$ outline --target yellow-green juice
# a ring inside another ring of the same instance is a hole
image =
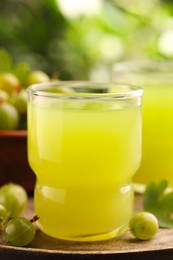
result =
[[[38,224],[42,231],[51,236],[62,239],[69,240],[87,241],[108,239],[118,235],[124,231],[133,212],[133,190],[131,184],[131,180],[140,163],[141,151],[141,114],[139,102],[135,104],[124,105],[127,101],[120,102],[116,106],[114,101],[68,100],[55,100],[47,102],[45,97],[40,97],[38,101],[29,102],[28,109],[28,141],[29,161],[32,168],[37,176],[37,181],[34,194],[35,204],[35,213],[39,216]]]
[[[148,184],[152,181],[158,182],[163,179],[167,179],[169,181],[169,185],[173,188],[173,81],[171,83],[165,79],[165,82],[161,84],[157,83],[158,84],[147,83],[143,83],[144,88],[143,105],[143,142],[142,157],[141,164],[135,176],[134,177],[134,181],[138,183]]]
[[[137,61],[131,60],[133,61],[126,61],[115,64],[113,71],[113,77],[116,82],[127,82],[130,84],[138,84],[144,89],[142,111],[142,160],[139,168],[134,176],[133,181],[138,184],[142,184],[143,187],[151,182],[155,182],[157,183],[164,179],[168,180],[170,186],[173,188],[173,62],[169,61],[161,61],[153,60],[143,61],[145,60]]]

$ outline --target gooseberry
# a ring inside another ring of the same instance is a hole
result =
[[[11,97],[10,101],[14,106],[17,110],[19,114],[26,114],[27,108],[27,92],[24,90],[22,90],[18,93],[13,93],[12,97]]]
[[[44,72],[39,70],[35,70],[37,71],[32,71],[29,75],[27,81],[27,85],[30,85],[38,83],[42,83],[50,81],[50,79],[48,75]]]
[[[27,194],[24,188],[21,186],[17,184],[11,183],[3,185],[0,189],[0,202],[6,209],[8,213],[10,218],[15,217],[20,215],[25,208],[27,204],[28,198]]]
[[[5,73],[1,73],[0,76],[0,89],[4,90],[5,91],[10,94],[14,91],[18,91],[21,88],[20,83],[18,79],[14,74],[7,72]]]
[[[30,221],[23,217],[15,217],[17,218],[13,218],[6,224],[5,231],[5,237],[8,243],[15,246],[25,246],[29,244],[34,239],[36,231],[33,225]]]
[[[0,104],[0,130],[15,130],[18,126],[19,119],[19,115],[16,109],[13,105],[6,102],[4,102]]]
[[[143,211],[134,215],[131,219],[129,223],[129,227],[132,234],[137,238],[143,240],[148,240],[154,237],[158,231],[159,225],[157,218],[153,214],[148,212]]]

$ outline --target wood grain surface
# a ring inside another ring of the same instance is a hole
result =
[[[36,236],[32,243],[27,247],[22,248],[6,245],[2,238],[4,237],[0,235],[0,260],[15,260],[22,259],[21,257],[26,260],[34,260],[41,259],[39,260],[70,259],[74,260],[77,259],[98,259],[102,260],[123,259],[130,259],[127,257],[131,257],[131,259],[161,259],[173,259],[173,229],[160,229],[156,236],[152,240],[148,241],[140,241],[136,239],[131,235],[129,231],[125,232],[122,236],[112,239],[106,241],[92,242],[82,242],[64,241],[52,238],[44,234],[39,230],[37,230]],[[34,214],[33,205],[32,199],[29,200],[27,211],[23,214],[29,218],[32,218]],[[138,211],[142,209],[141,196],[136,194],[135,199],[135,210]]]

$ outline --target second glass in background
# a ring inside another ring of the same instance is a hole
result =
[[[113,69],[113,80],[121,82],[127,82],[130,84],[139,84],[144,88],[143,103],[143,125],[142,162],[134,178],[134,182],[143,184],[147,184],[152,181],[158,182],[162,179],[167,179],[171,187],[173,187],[173,63],[165,61],[130,61],[128,62],[123,62],[116,64]]]

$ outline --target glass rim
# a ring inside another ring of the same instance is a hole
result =
[[[165,84],[172,87],[173,81],[173,61],[169,60],[154,60],[144,59],[142,60],[128,60],[120,61],[114,64],[112,68],[112,80],[124,83],[122,82],[128,82],[128,81],[133,84],[142,84],[143,88],[146,84],[154,85],[158,85],[158,83]]]
[[[120,61],[114,64],[113,67],[113,71],[130,72],[135,72],[153,73],[166,73],[173,72],[173,61],[171,60],[162,60],[144,59],[140,59],[138,60],[128,60]]]
[[[139,86],[133,84],[125,83],[113,82],[115,81],[108,82],[86,81],[49,81],[51,82],[40,83],[31,85],[27,88],[27,92],[29,95],[56,98],[89,98],[120,98],[118,99],[138,97],[142,96],[143,92],[143,88]],[[70,90],[76,89],[80,90],[80,88],[85,87],[89,89],[93,89],[94,86],[97,91],[100,87],[100,89],[104,90],[104,88],[108,89],[112,88],[116,88],[116,91],[108,92],[107,93],[103,92],[98,93],[86,92],[58,92],[54,93],[49,91],[45,91],[51,89],[51,87],[66,87],[72,89]]]

